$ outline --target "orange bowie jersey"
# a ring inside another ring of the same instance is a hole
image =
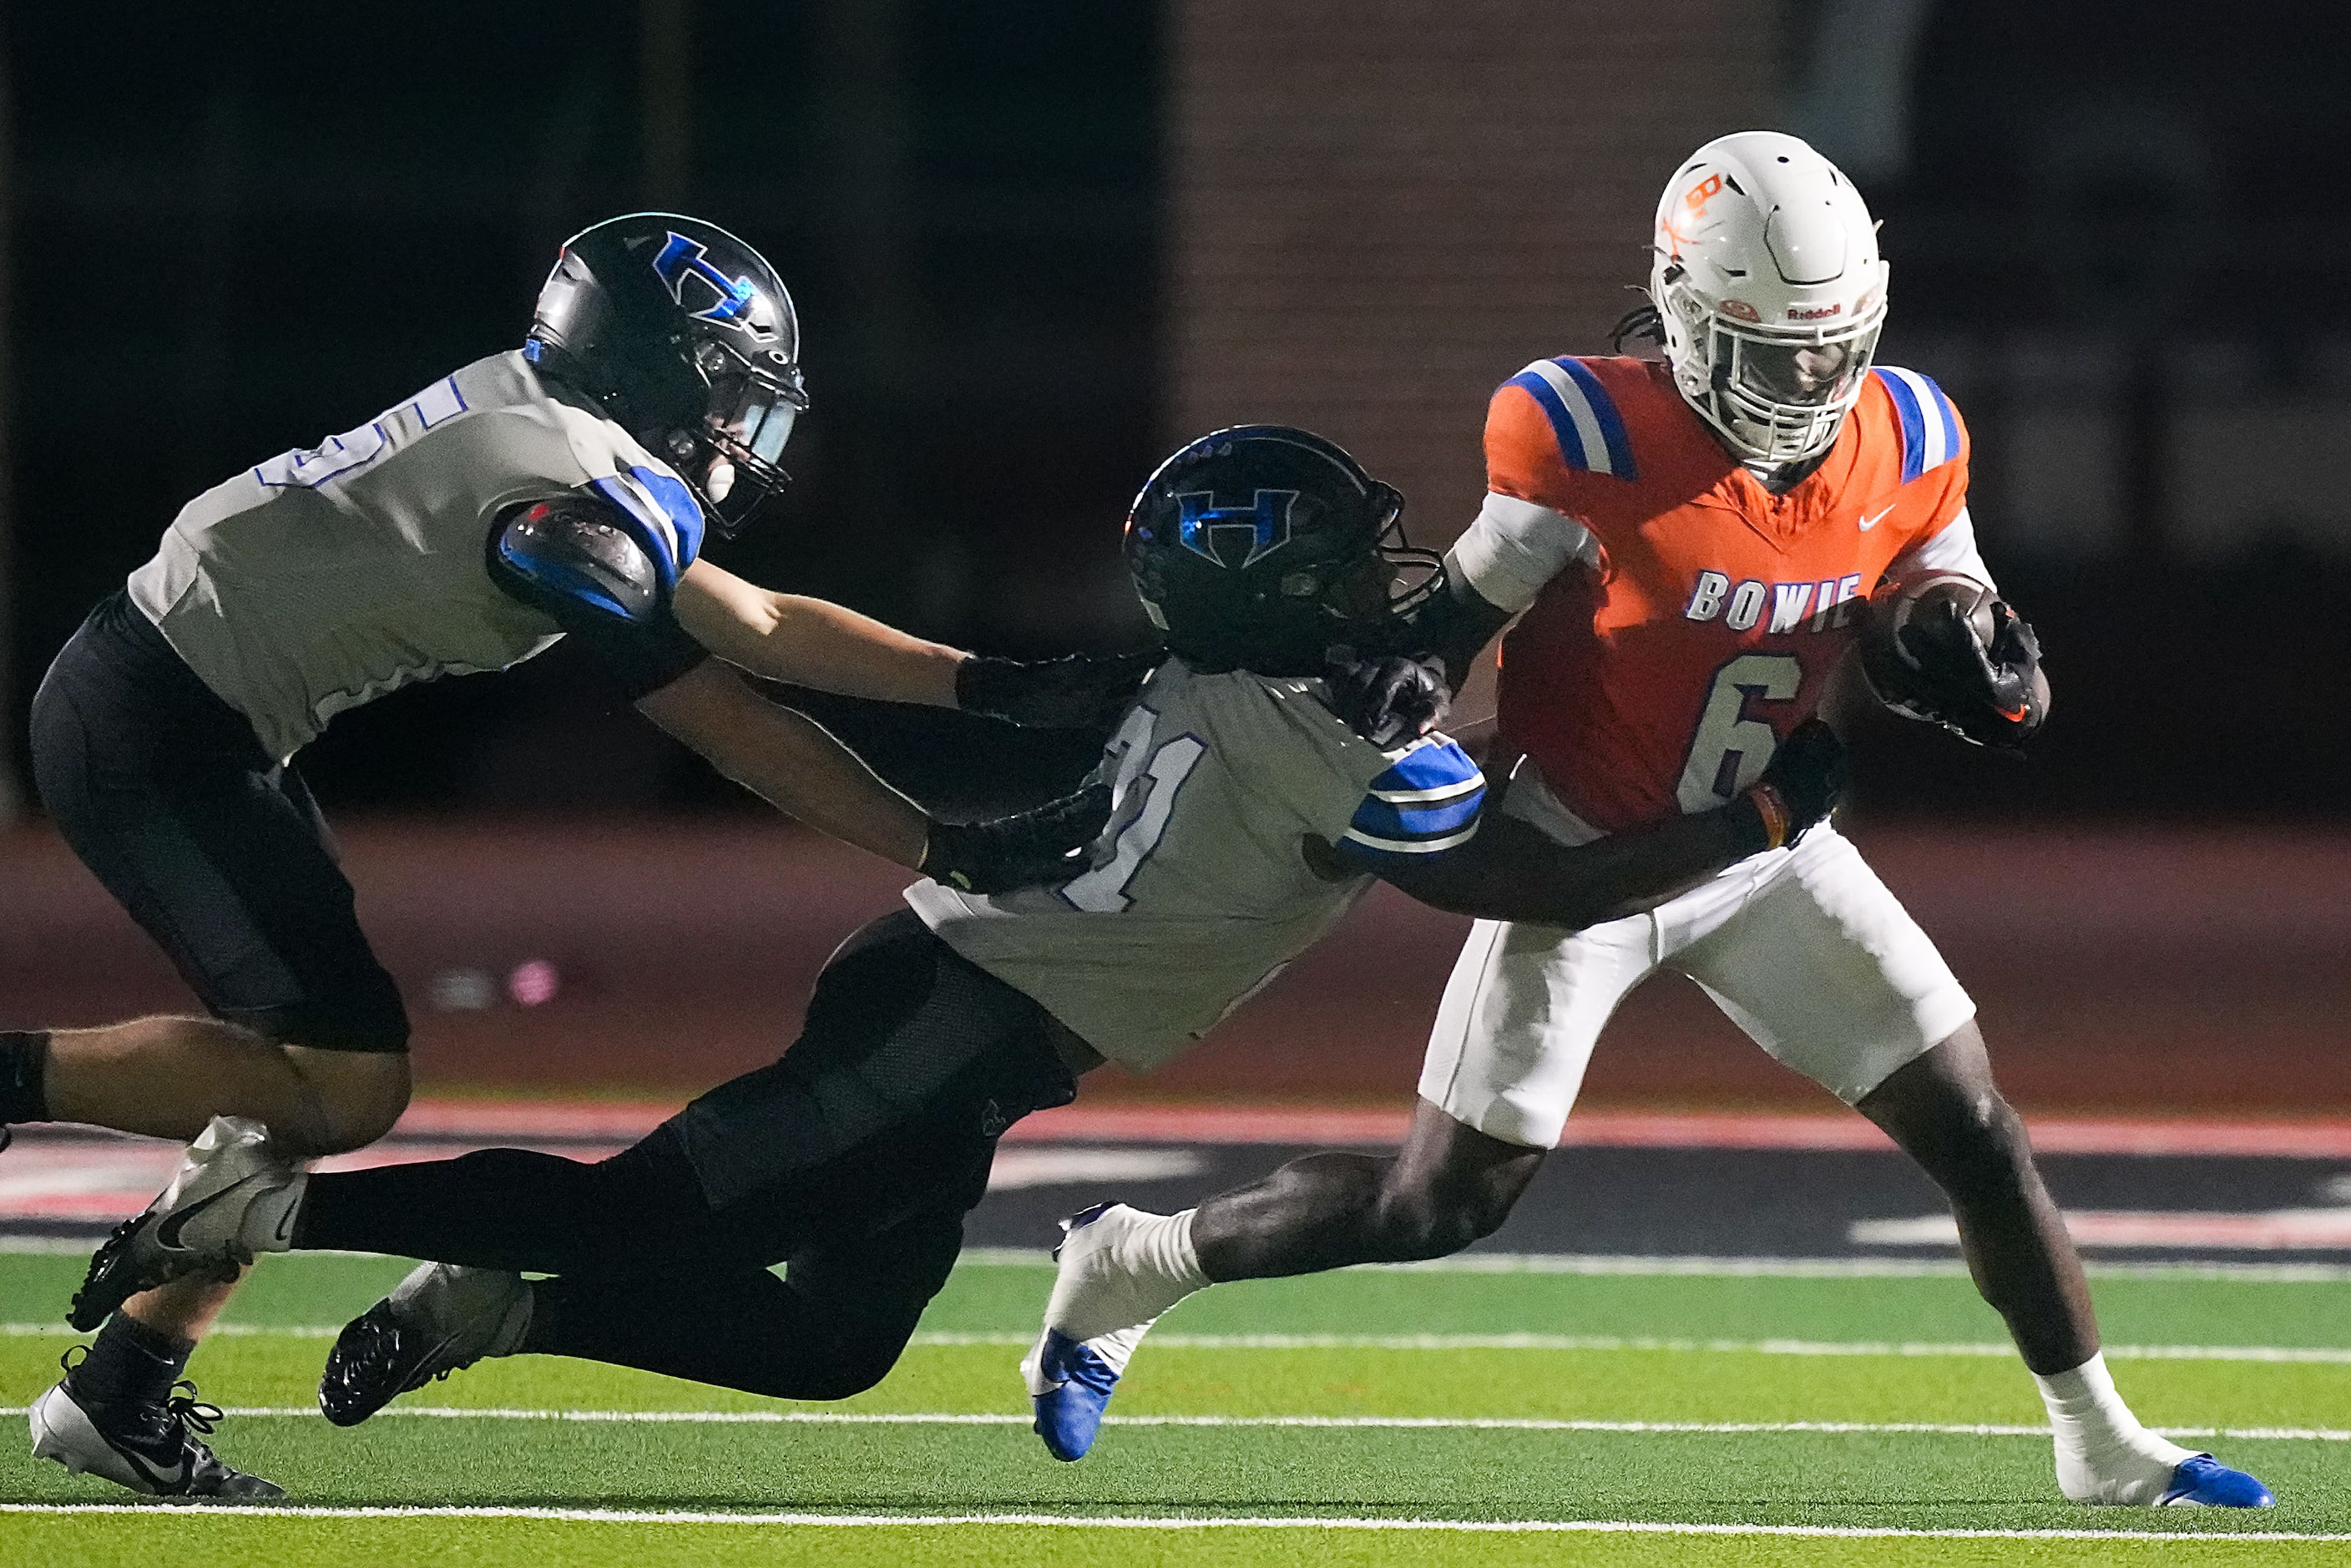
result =
[[[1760,776],[1777,740],[1815,712],[1830,672],[1856,632],[1856,611],[1892,562],[1963,515],[1969,441],[1953,407],[1929,380],[1914,372],[1878,367],[1820,468],[1778,498],[1732,460],[1676,391],[1666,367],[1626,358],[1541,361],[1494,394],[1485,434],[1489,490],[1558,512],[1590,532],[1583,560],[1552,577],[1502,645],[1499,722],[1501,741],[1532,758],[1562,804],[1606,832],[1721,804]]]

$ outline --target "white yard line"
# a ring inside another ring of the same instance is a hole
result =
[[[1969,1278],[1960,1260],[1886,1257],[1809,1258],[1468,1252],[1421,1262],[1362,1267],[1415,1272],[1597,1276],[1834,1279],[1923,1278]],[[2351,1281],[2351,1265],[2314,1262],[2164,1261],[2085,1261],[2090,1277],[2285,1283],[2335,1283]],[[1043,1249],[967,1248],[958,1261],[964,1267],[1050,1268],[1051,1254]]]
[[[1218,1530],[1306,1530],[1463,1533],[1561,1533],[1848,1539],[2351,1542],[2351,1533],[2231,1531],[2164,1531],[2121,1529],[1947,1529],[1612,1521],[1488,1521],[1338,1516],[1088,1516],[1044,1513],[836,1514],[804,1512],[736,1512],[483,1506],[403,1506],[341,1507],[204,1503],[193,1505],[0,1503],[0,1514],[139,1514],[151,1519],[197,1520],[227,1516],[340,1519],[480,1519],[596,1523],[841,1528],[985,1526],[1168,1531]]]
[[[2046,1424],[1789,1421],[1774,1422],[1660,1422],[1572,1418],[1332,1416],[1140,1415],[1105,1416],[1107,1426],[1144,1427],[1510,1431],[1641,1435],[1916,1435],[1949,1437],[2049,1438]],[[1030,1427],[1031,1416],[1007,1412],[961,1413],[778,1410],[638,1410],[392,1406],[378,1417],[595,1425]],[[2164,1436],[2179,1438],[2351,1443],[2351,1429],[2314,1427],[2158,1427]],[[244,1418],[319,1418],[313,1406],[231,1406],[225,1414]],[[6,1407],[0,1414],[25,1415],[23,1407]]]
[[[1187,1334],[1162,1332],[1150,1338],[1155,1347],[1215,1350],[1312,1350],[1628,1352],[1733,1354],[1815,1357],[2004,1358],[2016,1354],[2007,1343],[1868,1342],[1818,1342],[1791,1339],[1710,1340],[1639,1336],[1437,1333],[1390,1335],[1295,1334]],[[2109,1359],[2178,1360],[2316,1364],[2351,1364],[2351,1348],[2275,1346],[2113,1345],[2104,1351]],[[1029,1346],[1035,1336],[1018,1333],[918,1332],[909,1343],[917,1347]],[[335,1338],[344,1325],[265,1325],[231,1323],[214,1325],[210,1333],[226,1337],[282,1337],[310,1340]],[[77,1338],[63,1323],[0,1322],[0,1337]]]
[[[1968,1278],[1960,1260],[1894,1258],[1797,1258],[1471,1252],[1422,1262],[1364,1267],[1415,1272],[1655,1277],[1790,1278],[1801,1279]],[[2159,1261],[2145,1262],[2086,1261],[2090,1277],[2288,1283],[2351,1283],[2351,1264],[2312,1262]],[[961,1268],[1052,1268],[1051,1254],[1044,1249],[967,1247],[958,1259]],[[87,1256],[96,1248],[96,1239],[0,1235],[0,1254]],[[372,1254],[321,1249],[282,1258],[366,1258]]]

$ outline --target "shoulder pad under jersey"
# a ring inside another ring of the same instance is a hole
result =
[[[1526,391],[1549,420],[1562,460],[1569,469],[1609,476],[1629,482],[1638,476],[1625,426],[1615,402],[1601,380],[1587,365],[1573,356],[1535,361],[1504,384]]]
[[[1881,365],[1870,371],[1888,393],[1894,407],[1903,444],[1901,482],[1907,485],[1927,472],[1959,456],[1961,444],[1958,418],[1952,403],[1931,379],[1916,371]]]
[[[594,494],[578,493],[516,506],[501,514],[490,539],[491,574],[524,601],[564,621],[582,608],[632,622],[653,619],[664,611],[674,583],[675,570],[664,571],[664,557],[620,510]]]

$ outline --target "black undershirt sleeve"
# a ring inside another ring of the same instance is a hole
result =
[[[712,656],[665,612],[653,622],[622,622],[573,601],[538,605],[556,621],[569,637],[581,645],[624,698],[631,703],[669,685]]]

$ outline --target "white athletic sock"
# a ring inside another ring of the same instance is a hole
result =
[[[1072,1235],[1063,1248],[1084,1249],[1059,1277],[1048,1308],[1046,1324],[1073,1340],[1085,1341],[1118,1330],[1145,1325],[1182,1299],[1208,1285],[1191,1241],[1192,1209],[1170,1216],[1155,1215],[1119,1204]]]
[[[2177,1466],[2194,1453],[2146,1429],[2118,1395],[2101,1353],[2074,1370],[2035,1378],[2050,1416],[2054,1437],[2056,1471],[2061,1490],[2069,1500],[2088,1504],[2153,1505],[2169,1486]]]

